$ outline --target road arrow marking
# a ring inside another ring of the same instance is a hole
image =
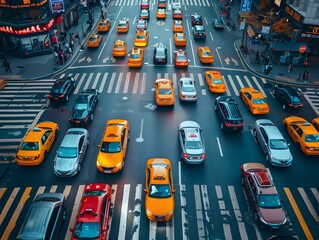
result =
[[[80,63],[84,61],[85,61],[86,57],[84,57],[80,59],[79,60],[78,62]]]
[[[86,61],[89,63],[93,60],[89,57],[87,57]]]
[[[230,64],[230,60],[228,56],[225,60],[224,58],[225,63],[228,65]]]
[[[112,63],[115,63],[116,61],[116,57],[115,59],[112,55],[111,59]]]
[[[231,60],[237,67],[238,65],[238,61],[235,59],[231,58]]]
[[[109,59],[109,57],[103,59],[103,63],[106,63]]]

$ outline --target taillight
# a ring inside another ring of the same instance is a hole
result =
[[[52,95],[50,94],[47,95],[49,96],[47,97],[52,98]]]
[[[61,97],[59,98],[64,98],[65,95],[63,94],[59,96]]]
[[[38,159],[40,156],[40,154],[38,154],[38,155],[34,157],[34,159]]]
[[[206,156],[206,154],[202,154],[200,157],[200,159],[204,159]]]
[[[180,94],[180,98],[184,98],[186,97],[182,94]]]
[[[83,120],[85,121],[88,121],[89,117],[87,117]]]
[[[197,98],[197,95],[194,95],[193,98]]]
[[[183,153],[183,157],[186,159],[189,159],[189,155],[185,153]]]

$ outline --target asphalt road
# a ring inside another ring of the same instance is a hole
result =
[[[1,239],[14,239],[18,232],[34,196],[40,191],[63,192],[67,197],[67,217],[63,225],[59,239],[69,239],[70,233],[69,229],[74,223],[70,221],[75,212],[73,207],[79,203],[77,196],[83,188],[84,184],[99,182],[111,184],[113,189],[112,216],[110,223],[109,239],[263,239],[275,235],[293,235],[303,239],[319,239],[317,228],[319,206],[318,187],[318,157],[309,157],[298,151],[295,145],[284,130],[282,124],[284,118],[291,115],[299,115],[311,121],[316,115],[308,102],[304,99],[305,105],[301,110],[292,112],[283,112],[280,105],[270,93],[269,86],[264,79],[256,77],[244,69],[233,46],[236,37],[225,31],[215,31],[211,25],[211,19],[216,16],[210,3],[188,2],[182,7],[188,43],[186,49],[191,64],[187,70],[174,68],[172,60],[172,52],[177,49],[174,45],[171,21],[172,17],[170,7],[165,21],[157,21],[155,15],[156,5],[151,5],[151,17],[148,28],[150,37],[149,43],[145,50],[144,66],[139,69],[131,69],[127,67],[127,57],[120,59],[113,59],[111,53],[113,42],[119,39],[127,41],[129,50],[134,44],[135,23],[139,12],[139,6],[133,2],[113,2],[108,10],[108,17],[113,21],[110,31],[103,35],[103,42],[98,49],[84,49],[70,68],[52,77],[56,78],[71,75],[77,79],[77,86],[73,95],[67,104],[57,105],[47,104],[46,95],[53,83],[53,79],[33,83],[42,88],[40,93],[32,97],[40,103],[36,111],[42,114],[11,118],[14,126],[20,123],[24,126],[8,129],[1,129],[3,139],[15,134],[17,138],[24,135],[34,118],[39,122],[48,120],[58,123],[60,127],[60,133],[51,150],[47,160],[37,167],[21,167],[14,163],[10,163],[10,170],[2,180],[0,195],[0,231]],[[100,99],[94,117],[94,121],[87,128],[90,134],[90,143],[80,175],[69,178],[57,178],[53,173],[53,160],[64,135],[69,127],[67,119],[77,95],[81,90],[92,87],[100,89]],[[270,230],[256,225],[240,184],[239,167],[245,162],[261,162],[269,168],[288,215],[288,224],[283,230]],[[164,157],[172,160],[174,183],[176,190],[175,196],[175,217],[167,223],[150,222],[145,216],[143,187],[145,183],[145,162],[152,157]],[[125,167],[122,172],[111,175],[102,174],[95,167],[98,148],[107,120],[115,118],[128,119],[131,129]],[[213,69],[219,70],[225,78],[228,89],[226,94],[232,96],[238,103],[245,122],[245,128],[241,133],[231,134],[222,132],[213,106],[216,95],[209,92],[203,77],[204,71]],[[288,141],[294,158],[292,166],[284,169],[267,165],[261,149],[251,134],[251,128],[256,119],[269,118],[277,125]],[[173,108],[155,107],[153,83],[157,77],[170,77],[176,83],[182,76],[189,76],[195,79],[198,93],[198,103],[182,103],[177,99]],[[180,122],[185,120],[192,120],[198,122],[204,130],[207,158],[202,165],[187,165],[181,161],[177,137],[177,128]],[[263,92],[272,111],[266,116],[255,116],[249,113],[239,97],[238,91],[243,87],[253,86]],[[190,16],[195,11],[203,16],[207,34],[206,41],[194,41],[191,33]],[[168,47],[170,60],[166,66],[153,66],[152,62],[153,50],[152,46],[158,42],[162,42]],[[214,65],[201,65],[196,52],[197,47],[205,45],[212,47],[215,58]],[[116,34],[116,21],[126,16],[130,22],[129,34]],[[290,191],[301,213],[292,207],[293,201],[287,197],[287,191]],[[20,83],[26,88],[29,84]]]

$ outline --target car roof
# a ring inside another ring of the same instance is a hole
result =
[[[198,128],[194,127],[189,127],[185,128],[182,129],[184,129],[186,141],[200,141],[201,139],[200,134],[200,130]]]
[[[154,158],[148,160],[148,165],[150,170],[151,176],[151,182],[155,184],[166,184],[170,183],[169,178],[169,174],[168,172],[171,167],[171,164],[169,160],[168,159]]]
[[[265,119],[260,119],[256,121],[266,132],[270,139],[283,139],[283,137],[281,133],[277,127],[273,124],[271,120]]]
[[[205,29],[203,25],[195,25],[194,28],[195,26],[195,30],[204,30]]]
[[[184,85],[190,85],[194,86],[194,79],[190,78],[182,78],[181,77],[180,82],[183,82]]]
[[[109,120],[107,123],[104,135],[103,137],[103,141],[113,142],[118,141],[121,139],[122,134],[122,130],[127,123],[127,121],[125,120],[116,119],[112,120]]]
[[[78,145],[78,143],[81,137],[85,132],[84,129],[76,128],[72,128],[68,130],[62,141],[61,146],[66,147],[77,147]]]

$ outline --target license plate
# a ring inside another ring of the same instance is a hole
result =
[[[166,99],[164,99],[163,102],[168,102],[168,100]]]
[[[110,171],[104,170],[104,173],[110,173]]]
[[[237,130],[237,127],[233,127],[234,130]]]
[[[80,120],[76,120],[76,123],[80,123]]]
[[[259,110],[263,110],[263,108],[259,108]]]
[[[198,159],[198,157],[192,157],[192,159]]]
[[[56,97],[55,100],[56,100],[60,99]]]

